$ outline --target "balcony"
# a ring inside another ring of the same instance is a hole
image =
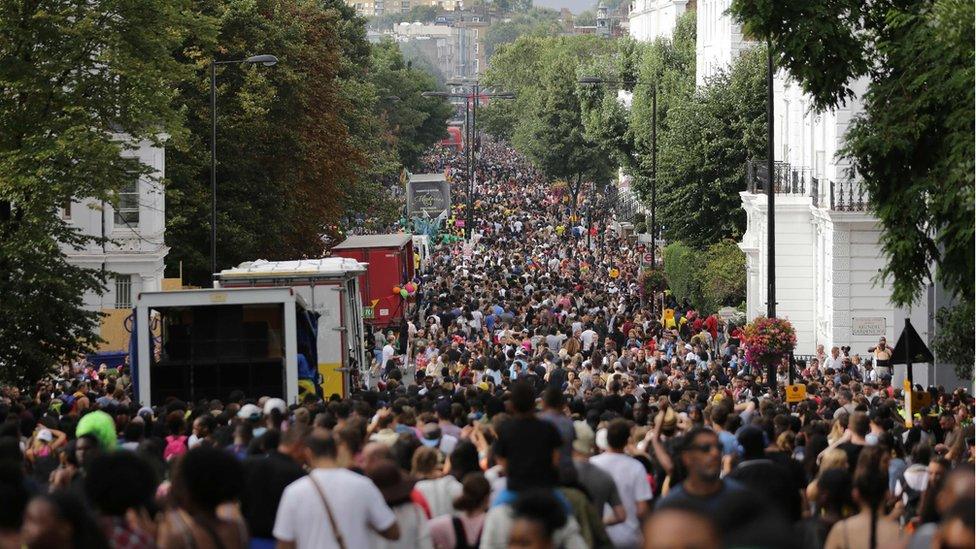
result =
[[[837,182],[822,178],[813,177],[811,169],[792,166],[784,162],[774,162],[773,193],[791,196],[809,196],[814,207],[841,212],[867,212],[869,200],[866,193],[859,182],[849,180]],[[768,168],[765,160],[753,160],[746,163],[746,176],[747,190],[754,194],[764,194],[768,186]]]

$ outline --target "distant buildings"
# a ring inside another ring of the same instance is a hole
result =
[[[393,29],[392,37],[399,45],[405,56],[409,58],[418,56],[426,59],[442,76],[445,80],[469,78],[475,78],[480,75],[484,61],[483,50],[479,42],[482,29],[471,22],[457,22],[453,24],[426,24],[415,22],[396,24]]]
[[[346,0],[346,3],[354,7],[358,15],[365,17],[370,17],[386,15],[398,13],[407,13],[413,8],[426,6],[435,7],[442,10],[464,9],[463,0]]]
[[[696,19],[697,34],[696,53],[696,86],[701,87],[720,70],[730,67],[733,61],[740,53],[757,43],[745,38],[740,27],[727,12],[731,4],[731,0],[698,0]]]
[[[631,37],[639,41],[652,41],[660,37],[668,37],[672,34],[679,17],[687,10],[695,8],[695,0],[632,0],[629,11],[629,32]]]

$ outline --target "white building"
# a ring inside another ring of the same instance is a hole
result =
[[[138,293],[142,291],[161,291],[165,257],[169,249],[165,244],[165,210],[164,189],[161,181],[165,172],[165,149],[143,140],[136,148],[123,154],[137,158],[152,170],[149,176],[136,178],[119,192],[117,209],[111,203],[87,199],[70,203],[60,210],[62,217],[84,234],[94,237],[108,239],[104,244],[89,242],[82,251],[63,247],[69,263],[97,270],[104,269],[108,276],[105,291],[101,296],[90,292],[84,296],[84,308],[105,312],[106,316],[102,321],[101,334],[108,342],[103,348],[115,350],[121,349],[119,340],[122,319],[127,316]]]
[[[698,0],[696,12],[697,41],[696,46],[696,86],[701,87],[710,78],[720,71],[728,68],[741,52],[753,46],[757,43],[744,38],[741,27],[728,13],[732,0]]]
[[[393,34],[394,39],[399,45],[401,50],[408,59],[416,55],[423,56],[438,69],[445,79],[466,78],[474,78],[479,74],[480,70],[478,37],[481,29],[443,24],[425,24],[415,22],[395,24]]]
[[[829,351],[832,346],[851,346],[851,352],[863,355],[884,335],[893,347],[908,318],[924,341],[929,342],[934,331],[933,314],[945,299],[938,288],[930,288],[912,308],[895,307],[890,303],[891,286],[876,279],[885,262],[879,243],[881,232],[877,219],[866,211],[869,197],[862,193],[857,181],[848,175],[849,162],[836,156],[853,117],[861,110],[860,100],[855,98],[839,109],[815,113],[808,97],[781,70],[774,79],[774,116],[776,259],[776,315],[790,319],[798,334],[797,354],[813,354],[820,343]],[[767,314],[767,208],[765,164],[761,159],[752,166],[747,190],[740,193],[747,216],[747,229],[739,246],[747,255],[747,314],[750,319]],[[914,369],[916,383],[936,383],[955,386],[958,382],[951,368],[922,365]],[[867,89],[865,80],[852,86],[858,98]],[[894,375],[898,384],[904,377],[904,367]]]
[[[649,42],[661,37],[671,37],[679,17],[688,9],[689,0],[633,0],[629,13],[629,31],[632,38],[639,41]],[[694,6],[694,1],[690,3]]]

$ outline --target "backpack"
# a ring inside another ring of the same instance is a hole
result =
[[[903,472],[900,478],[900,484],[904,495],[907,499],[904,514],[903,516],[908,520],[917,515],[918,507],[921,499],[922,491],[912,488],[909,484],[906,477],[905,472]]]
[[[178,436],[170,435],[166,437],[166,445],[164,449],[163,456],[166,461],[168,461],[185,453],[186,453],[187,449],[186,441],[188,437],[182,435]]]

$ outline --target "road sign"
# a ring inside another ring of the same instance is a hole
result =
[[[374,308],[371,306],[364,306],[363,311],[363,319],[373,319],[374,317]]]
[[[642,254],[642,264],[647,265],[648,265],[652,264],[653,260],[653,254],[649,252],[646,252]]]
[[[806,399],[806,388],[805,384],[795,384],[786,386],[786,399],[787,403],[795,403],[800,402]]]

